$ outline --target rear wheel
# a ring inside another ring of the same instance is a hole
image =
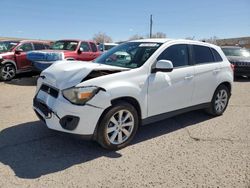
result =
[[[226,109],[228,104],[230,95],[229,90],[225,85],[220,85],[216,90],[214,94],[213,99],[212,99],[210,107],[206,110],[209,114],[216,116],[222,115]]]
[[[2,65],[2,66],[0,70],[0,79],[4,81],[8,81],[14,78],[16,74],[16,70],[14,65],[10,64],[6,64]]]
[[[134,137],[138,128],[138,114],[135,108],[130,104],[125,102],[121,102],[121,103],[116,104],[109,109],[104,115],[100,122],[97,135],[98,136],[97,140],[101,146],[107,149],[113,150],[120,149],[128,145]]]

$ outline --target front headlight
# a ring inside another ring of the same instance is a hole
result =
[[[64,97],[72,103],[75,104],[79,105],[83,105],[93,97],[94,97],[96,93],[98,93],[101,88],[99,88],[95,86],[90,86],[86,87],[77,87],[66,89],[62,91]]]

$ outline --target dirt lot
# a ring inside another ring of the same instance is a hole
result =
[[[0,188],[9,187],[126,187],[245,187],[250,187],[250,80],[244,78],[234,83],[233,94],[228,108],[224,115],[216,118],[212,118],[201,111],[188,113],[147,126],[142,127],[139,131],[135,140],[129,147],[116,152],[111,152],[100,148],[95,142],[83,141],[78,138],[49,130],[37,119],[32,110],[32,98],[35,91],[36,77],[28,78],[23,77],[7,83],[0,82],[0,184]]]

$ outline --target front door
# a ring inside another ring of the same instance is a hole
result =
[[[33,47],[31,43],[23,43],[25,44],[21,44],[18,48],[17,46],[17,50],[22,50],[21,52],[15,53],[16,64],[17,64],[18,69],[27,69],[31,68],[32,65],[30,61],[27,59],[26,54],[28,51],[32,51],[33,49]]]
[[[173,64],[174,68],[172,72],[167,73],[163,72],[152,73],[149,77],[148,96],[148,117],[161,114],[173,111],[187,107],[192,105],[192,97],[194,89],[194,66],[189,64],[189,52],[187,44],[177,44],[169,47],[156,59],[159,60],[170,60]]]
[[[81,52],[79,55],[79,60],[84,61],[90,61],[94,59],[92,50],[91,49],[88,42],[81,42],[80,47],[82,51]]]

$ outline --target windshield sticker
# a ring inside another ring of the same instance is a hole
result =
[[[143,43],[138,46],[140,47],[157,47],[160,45],[156,43]]]

